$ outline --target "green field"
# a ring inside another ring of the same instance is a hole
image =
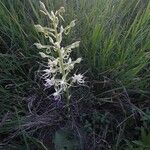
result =
[[[82,57],[81,63],[75,65],[74,69],[69,74],[71,78],[66,82],[70,81],[75,73],[83,74],[85,78],[85,82],[76,86],[72,86],[66,89],[59,100],[55,100],[51,95],[56,91],[55,87],[45,88],[45,82],[42,77],[42,70],[46,68],[47,58],[42,58],[39,53],[42,49],[38,50],[34,43],[41,43],[45,45],[50,45],[50,43],[45,35],[48,29],[46,28],[42,35],[36,30],[35,25],[39,24],[44,27],[52,28],[53,24],[49,18],[41,12],[40,2],[37,0],[0,0],[0,150],[100,150],[150,150],[150,0],[40,0],[45,4],[46,8],[49,12],[58,10],[61,6],[65,8],[65,12],[63,15],[64,21],[60,18],[59,25],[68,26],[73,19],[76,24],[67,35],[63,34],[61,46],[64,47],[79,40],[81,45],[75,47],[70,56],[73,60]],[[61,50],[58,54],[58,64],[62,70],[57,77],[64,76],[63,71],[63,59],[61,65]],[[49,56],[57,56],[58,47],[54,52],[49,52]],[[56,42],[60,39],[55,31]]]

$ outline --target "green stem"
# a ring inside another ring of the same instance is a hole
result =
[[[58,46],[57,50],[59,58],[59,62],[61,70],[62,76],[65,77],[65,82],[66,80],[65,74],[66,75],[64,68],[63,58],[61,52],[61,50]],[[67,86],[66,91],[67,105],[68,106],[69,106],[70,100],[69,94],[69,90]],[[55,24],[56,23],[53,23],[54,29],[55,30],[56,42],[60,41],[59,40],[58,37],[58,33],[57,28]],[[69,109],[68,110],[69,112]]]

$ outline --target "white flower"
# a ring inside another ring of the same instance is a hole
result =
[[[78,75],[74,74],[73,78],[72,76],[72,81],[73,83],[77,82],[79,84],[83,84],[85,82],[83,78],[83,75],[79,74]]]
[[[57,91],[54,93],[53,92],[54,99],[57,101],[61,99],[61,89],[59,90],[54,89]]]
[[[47,88],[49,88],[55,84],[55,79],[53,78],[49,79],[44,80],[47,82],[44,84]]]
[[[42,76],[43,78],[47,78],[50,77],[52,72],[51,73],[51,69],[47,69],[43,70],[44,74]]]
[[[73,69],[74,67],[74,63],[70,57],[68,61],[66,64],[65,70],[68,70],[69,71]]]
[[[66,91],[67,87],[67,81],[66,83],[65,79],[63,79],[59,81],[61,83],[59,83],[61,87],[62,90],[65,91]]]
[[[57,66],[58,62],[58,59],[56,59],[53,61],[52,62],[49,58],[48,63],[48,65],[51,67]]]

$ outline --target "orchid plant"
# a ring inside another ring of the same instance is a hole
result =
[[[73,49],[74,49],[80,46],[79,45],[80,41],[77,41],[67,46],[62,46],[63,35],[68,35],[70,31],[75,25],[75,20],[71,21],[69,25],[65,27],[64,28],[61,24],[60,26],[60,20],[64,21],[63,14],[65,11],[64,7],[62,7],[58,10],[55,13],[54,11],[48,12],[45,5],[40,1],[41,12],[46,16],[47,16],[51,23],[51,27],[44,27],[40,25],[35,25],[36,30],[44,35],[47,40],[48,40],[49,44],[50,45],[45,45],[40,43],[36,43],[34,44],[37,48],[41,50],[39,53],[40,54],[42,58],[46,58],[48,60],[46,68],[41,72],[43,72],[42,77],[45,81],[45,87],[47,88],[54,87],[55,91],[53,94],[55,100],[61,99],[62,94],[65,94],[67,99],[67,104],[69,105],[70,96],[69,89],[76,84],[84,84],[84,76],[81,74],[74,74],[72,77],[70,74],[76,64],[81,62],[82,58],[77,58],[76,60],[72,60],[71,56],[70,55]]]

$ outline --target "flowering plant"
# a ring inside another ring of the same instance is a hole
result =
[[[58,10],[55,12],[52,11],[49,13],[46,8],[44,4],[40,1],[41,12],[46,16],[48,17],[51,22],[51,26],[49,27],[44,27],[40,25],[35,25],[36,30],[44,35],[47,40],[48,38],[48,40],[50,44],[48,45],[44,45],[40,43],[35,43],[34,45],[39,49],[45,51],[40,51],[39,54],[40,54],[42,58],[47,58],[48,62],[46,68],[42,71],[44,72],[42,76],[44,78],[45,82],[45,87],[47,88],[54,87],[55,91],[53,95],[55,99],[60,99],[62,94],[65,94],[68,101],[67,103],[69,104],[70,95],[69,90],[75,83],[78,84],[83,84],[84,82],[84,78],[82,74],[75,74],[72,76],[70,76],[70,72],[74,69],[74,65],[81,62],[82,58],[79,58],[73,61],[70,55],[73,49],[74,49],[80,46],[79,45],[80,41],[77,41],[65,47],[61,45],[63,39],[63,35],[68,35],[70,31],[75,25],[75,20],[71,21],[71,22],[68,26],[64,27],[60,24],[60,19],[64,21],[63,14],[65,11],[64,7],[62,7]]]

